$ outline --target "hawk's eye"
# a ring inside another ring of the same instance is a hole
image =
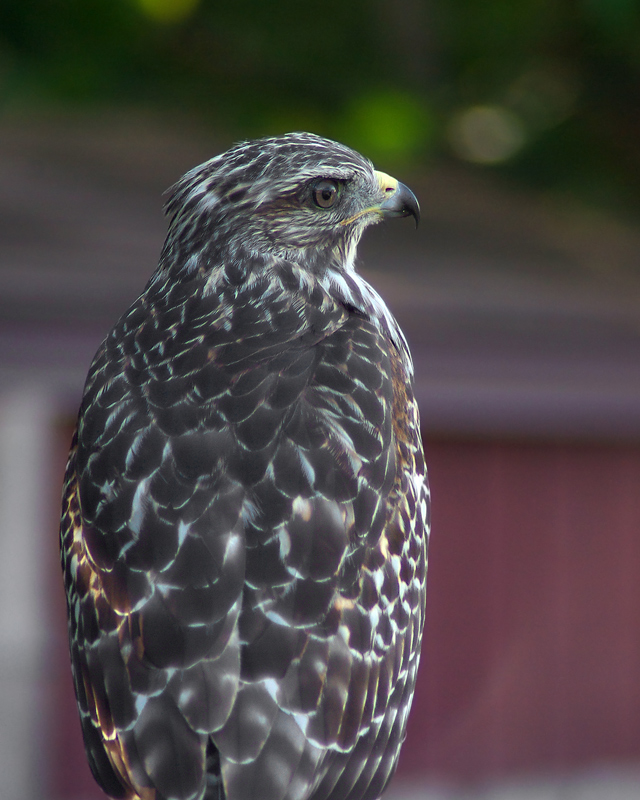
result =
[[[339,191],[339,187],[336,181],[328,179],[323,179],[314,184],[312,188],[312,195],[314,203],[319,207],[325,209],[332,207],[335,203],[338,197]]]

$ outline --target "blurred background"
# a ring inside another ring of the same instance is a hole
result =
[[[2,0],[0,11],[0,791],[1,800],[97,800],[100,795],[85,764],[68,663],[63,596],[57,560],[57,516],[63,468],[83,381],[93,353],[112,324],[141,290],[157,261],[165,231],[161,193],[185,171],[242,138],[306,128],[351,144],[417,191],[424,214],[419,232],[403,222],[374,229],[360,247],[362,270],[387,300],[411,341],[433,496],[433,525],[426,641],[409,733],[389,800],[473,798],[637,798],[640,792],[640,5],[636,0],[355,0],[305,4],[291,0]]]

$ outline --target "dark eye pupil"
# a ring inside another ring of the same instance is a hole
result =
[[[338,187],[335,181],[329,180],[321,180],[313,188],[313,199],[316,205],[322,208],[329,208],[334,205],[338,195]]]

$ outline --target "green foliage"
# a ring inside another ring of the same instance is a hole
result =
[[[427,152],[431,146],[433,134],[433,122],[428,104],[415,93],[386,89],[373,89],[355,96],[346,109],[344,117],[344,132],[340,138],[367,153],[372,158],[387,163],[392,162],[399,163]]]
[[[306,128],[345,140],[387,166],[436,157],[455,157],[538,186],[576,189],[596,202],[640,198],[640,116],[640,2],[633,0],[407,0],[393,4],[380,0],[325,0],[320,4],[286,0],[3,0],[0,4],[0,110],[35,105],[142,105],[193,115],[235,137]]]

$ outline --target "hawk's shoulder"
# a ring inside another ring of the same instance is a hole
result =
[[[204,781],[208,735],[213,737],[230,797],[249,781],[267,782],[285,741],[302,754],[309,782],[318,768],[328,782],[345,771],[344,755],[363,737],[361,747],[374,747],[393,719],[379,716],[391,701],[391,687],[413,687],[424,584],[423,462],[419,462],[419,428],[404,355],[387,318],[379,319],[358,292],[345,293],[285,261],[226,267],[215,281],[194,276],[191,282],[155,281],[118,323],[98,353],[88,380],[67,485],[67,512],[62,531],[69,604],[74,622],[72,658],[87,747],[98,779],[109,792],[115,784],[142,786],[147,779],[167,793],[185,797]],[[159,719],[177,744],[162,761],[155,760]],[[261,706],[266,716],[260,728],[242,709]],[[378,781],[387,780],[394,762],[382,766]]]

